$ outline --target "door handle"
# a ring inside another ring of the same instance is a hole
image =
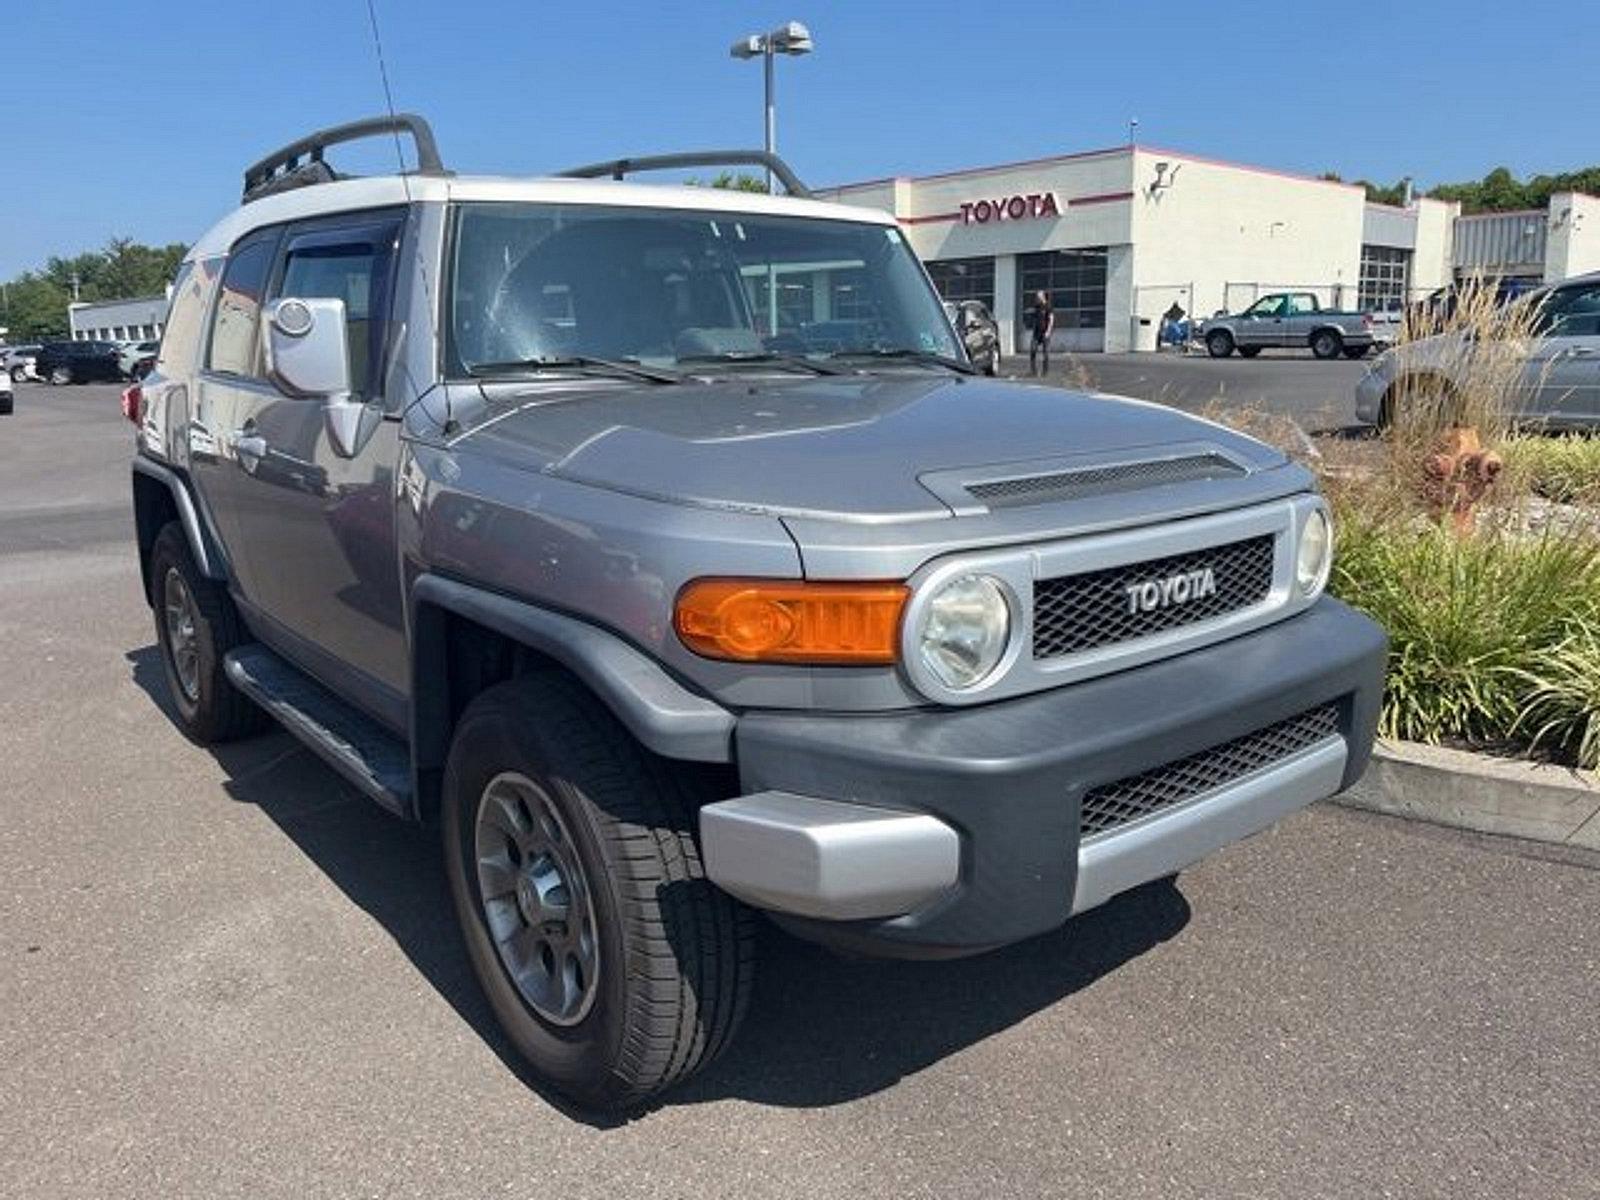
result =
[[[1590,347],[1576,347],[1568,349],[1565,353],[1568,358],[1575,358],[1588,359],[1600,356],[1600,350]]]
[[[249,426],[234,433],[232,440],[236,458],[240,466],[248,472],[252,472],[260,461],[267,453],[267,444],[264,438],[254,432]]]

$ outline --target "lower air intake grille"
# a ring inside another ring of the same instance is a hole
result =
[[[1331,703],[1145,773],[1088,791],[1082,802],[1080,833],[1085,838],[1104,833],[1237,781],[1339,733],[1338,708]]]

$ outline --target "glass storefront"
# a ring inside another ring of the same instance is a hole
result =
[[[1036,292],[1043,291],[1049,295],[1055,316],[1055,337],[1068,346],[1083,341],[1072,334],[1077,330],[1104,330],[1106,322],[1106,290],[1108,251],[1106,246],[1025,254],[1017,256],[1018,289],[1016,346],[1025,348],[1031,336],[1031,313]]]
[[[1358,307],[1364,311],[1396,311],[1403,308],[1408,298],[1409,274],[1411,251],[1403,248],[1369,245],[1362,246],[1359,281]]]
[[[930,277],[942,299],[957,303],[967,300],[979,300],[991,313],[995,307],[995,260],[992,256],[930,261],[925,263]]]

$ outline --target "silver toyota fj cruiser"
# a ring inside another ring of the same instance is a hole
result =
[[[179,721],[198,743],[242,736],[273,718],[395,815],[441,826],[445,868],[471,963],[506,1033],[552,1086],[596,1106],[632,1105],[706,1064],[732,1037],[751,983],[754,909],[798,935],[862,953],[967,955],[1038,934],[1348,786],[1369,758],[1386,649],[1380,630],[1323,592],[1331,561],[1330,520],[1307,472],[1264,444],[1156,405],[975,376],[926,275],[890,216],[812,200],[782,162],[750,151],[617,161],[546,179],[461,178],[443,169],[426,123],[405,115],[360,122],[308,136],[249,168],[243,205],[199,240],[182,263],[156,370],[127,397],[138,431],[132,490],[144,583]],[[625,182],[642,168],[768,165],[787,196]],[[341,178],[324,155],[336,143],[406,132],[415,140],[417,169],[385,177]]]

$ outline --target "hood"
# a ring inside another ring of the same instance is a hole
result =
[[[1174,446],[1222,454],[1246,473],[1280,466],[1284,456],[1262,444],[1164,406],[1133,400],[965,376],[882,374],[805,379],[733,377],[668,386],[629,387],[520,398],[458,441],[462,448],[528,461],[561,478],[667,502],[784,516],[860,522],[909,521],[957,514],[971,498],[951,494],[950,481],[971,473],[987,479],[1103,460],[1125,461],[1169,456]]]

